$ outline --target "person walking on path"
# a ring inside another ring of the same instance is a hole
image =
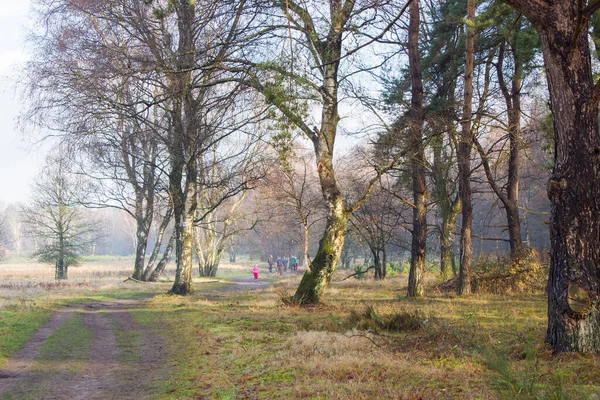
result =
[[[254,275],[254,279],[257,280],[258,280],[259,268],[255,265],[252,270],[252,271]]]
[[[269,267],[269,272],[271,273],[273,272],[273,268],[274,260],[272,255],[269,255],[268,259],[267,260]]]
[[[296,257],[292,256],[290,259],[290,270],[297,271],[298,269],[298,265]]]

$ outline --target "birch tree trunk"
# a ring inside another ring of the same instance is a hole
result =
[[[175,232],[173,232],[166,247],[162,257],[156,267],[151,273],[147,280],[150,282],[156,282],[158,279],[164,272],[169,261],[172,250],[174,245],[175,237]]]
[[[175,87],[173,112],[173,142],[171,152],[172,167],[171,188],[171,193],[175,218],[176,246],[176,274],[174,283],[170,291],[171,294],[186,295],[193,292],[192,283],[193,238],[194,220],[197,204],[197,171],[196,150],[198,146],[199,135],[196,118],[197,114],[196,106],[191,91],[191,72],[195,63],[194,56],[194,37],[195,3],[179,0],[176,6],[178,22],[179,44],[177,54],[177,71],[171,80]]]

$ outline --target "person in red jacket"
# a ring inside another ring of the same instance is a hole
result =
[[[255,265],[252,270],[252,271],[254,275],[254,279],[256,280],[258,279],[259,269],[256,265]]]

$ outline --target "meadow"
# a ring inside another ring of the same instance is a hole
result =
[[[286,303],[301,278],[300,273],[278,276],[261,267],[260,280],[269,284],[252,287],[250,261],[243,259],[237,264],[222,264],[217,279],[195,278],[195,294],[185,297],[167,295],[170,283],[167,279],[155,284],[126,281],[132,265],[131,259],[107,259],[85,262],[81,267],[70,269],[68,281],[55,282],[52,267],[30,263],[0,264],[0,366],[57,310],[68,305],[113,298],[147,298],[131,314],[142,327],[164,339],[164,364],[148,398],[269,399],[600,399],[600,356],[574,354],[553,355],[544,343],[546,316],[545,295],[477,295],[462,297],[434,290],[435,277],[431,276],[427,296],[416,300],[406,298],[406,276],[401,273],[382,282],[371,279],[342,279],[354,271],[338,271],[319,306],[299,307]],[[122,334],[123,346],[135,346],[135,336]]]

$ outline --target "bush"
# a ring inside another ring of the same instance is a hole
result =
[[[361,312],[352,310],[347,320],[348,327],[355,329],[369,331],[376,331],[381,330],[395,332],[402,332],[422,329],[428,319],[420,310],[410,311],[401,309],[390,314],[381,315],[377,314],[372,306],[369,306]]]
[[[543,265],[538,254],[534,249],[526,248],[513,257],[509,256],[493,259],[489,256],[480,258],[474,261],[472,271],[472,289],[474,293],[506,294],[523,293],[538,293],[544,291],[546,285],[548,270],[547,266]]]
[[[397,275],[406,273],[409,271],[410,265],[409,263],[401,263],[393,264],[395,263],[391,263],[387,265],[386,276],[391,277],[397,276]]]
[[[355,265],[354,268],[354,274],[356,275],[352,276],[356,279],[361,280],[365,279],[366,275],[366,273],[363,273],[363,270],[361,265]]]

